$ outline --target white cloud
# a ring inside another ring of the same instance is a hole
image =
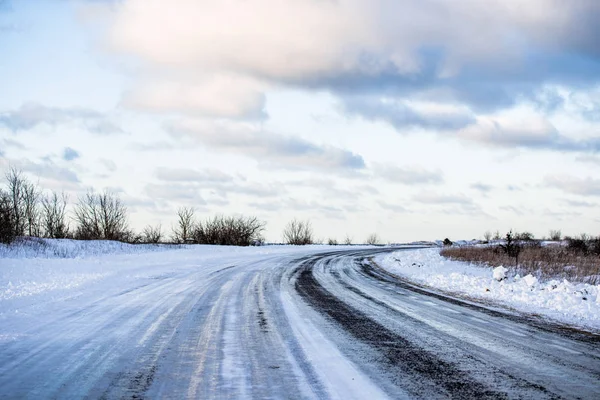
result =
[[[589,178],[581,178],[565,175],[550,175],[545,177],[544,182],[547,186],[559,189],[565,192],[585,196],[600,196],[600,179]]]
[[[288,169],[303,169],[346,173],[359,171],[365,168],[365,163],[361,156],[350,151],[327,145],[321,145],[296,137],[280,135],[265,131],[253,124],[196,120],[186,120],[170,123],[167,128],[173,136],[219,150],[251,157],[258,160],[260,164]]]
[[[215,75],[199,81],[195,78],[191,78],[187,81],[181,78],[176,78],[172,80],[147,80],[138,82],[134,88],[126,93],[123,100],[123,105],[131,108],[156,112],[169,112],[182,113],[194,116],[206,116],[236,118],[248,118],[259,119],[264,117],[265,96],[262,92],[267,86],[256,81],[244,77],[231,75],[227,76]]]
[[[497,74],[508,80],[521,73],[531,50],[551,53],[564,48],[571,52],[595,52],[597,47],[590,38],[596,30],[593,16],[600,12],[599,4],[592,0],[567,3],[559,0],[471,0],[456,2],[441,0],[350,0],[328,1],[300,0],[171,0],[122,0],[101,8],[97,3],[86,7],[85,20],[89,21],[92,14],[108,19],[107,48],[138,59],[142,78],[124,100],[124,104],[154,111],[175,111],[236,118],[260,114],[264,101],[262,94],[269,85],[291,84],[307,87],[335,87],[339,90],[360,91],[374,86],[379,89],[401,85],[410,92],[427,91],[453,93],[451,97],[477,105],[489,102],[509,103],[524,85],[493,85],[487,74]],[[461,72],[473,67],[483,75],[469,82],[452,82]],[[532,74],[525,81],[538,81],[541,76]]]
[[[440,184],[444,181],[442,172],[438,170],[428,170],[421,167],[411,166],[399,167],[394,165],[384,164],[375,164],[373,168],[375,176],[380,177],[390,182],[411,185]]]

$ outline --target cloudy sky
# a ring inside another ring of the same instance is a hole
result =
[[[0,171],[16,165],[45,188],[70,192],[72,201],[90,188],[118,191],[129,207],[134,228],[159,223],[169,229],[178,206],[194,206],[199,216],[240,213],[255,215],[267,221],[266,238],[279,241],[283,225],[293,217],[311,220],[318,237],[361,240],[374,231],[387,241],[481,237],[486,230],[528,230],[540,236],[559,228],[566,234],[599,233],[600,209],[600,2],[596,0],[193,0],[0,0]]]

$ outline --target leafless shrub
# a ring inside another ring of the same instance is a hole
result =
[[[15,223],[12,204],[11,197],[7,192],[0,190],[0,243],[11,243],[15,238]]]
[[[219,215],[196,224],[192,235],[194,243],[204,244],[223,245],[247,246],[260,244],[264,241],[261,234],[265,226],[264,222],[255,217],[233,216],[225,216]]]
[[[483,236],[485,241],[485,242],[489,242],[492,238],[492,236],[493,236],[491,231],[486,231]]]
[[[492,239],[495,240],[500,240],[501,238],[500,231],[498,230],[497,229],[494,233],[494,234]]]
[[[128,229],[127,214],[127,209],[116,194],[108,192],[98,193],[90,191],[84,197],[80,197],[78,202],[74,210],[74,218],[77,225],[75,233],[75,238],[83,240],[98,240],[96,239],[127,241],[131,241],[131,233]]]
[[[329,238],[328,241],[328,245],[338,245],[338,243],[337,239],[333,238]]]
[[[549,235],[550,240],[555,241],[560,241],[562,238],[562,234],[561,230],[550,230]]]
[[[541,279],[560,279],[564,278],[574,281],[584,282],[592,284],[600,284],[600,257],[590,253],[586,255],[578,251],[562,246],[557,245],[541,247],[523,247],[519,255],[518,265],[510,267],[514,272],[523,275],[532,274]],[[442,255],[455,260],[472,262],[493,267],[502,266],[507,267],[514,264],[515,257],[503,251],[498,251],[498,247],[465,247],[444,248],[441,252]]]
[[[303,221],[295,219],[288,223],[284,229],[283,234],[284,242],[288,244],[295,245],[303,245],[312,244],[314,241],[313,232],[311,224],[309,220]]]
[[[184,243],[188,242],[193,241],[194,225],[195,225],[194,216],[195,212],[193,208],[184,207],[180,207],[177,211],[177,227],[173,229],[172,239],[176,243]]]
[[[531,241],[535,240],[535,236],[530,232],[524,231],[526,232],[515,232],[514,235],[514,239],[522,241]]]
[[[67,238],[69,235],[69,228],[66,219],[66,209],[68,198],[64,192],[60,196],[55,192],[51,192],[50,196],[43,196],[41,199],[42,210],[41,215],[41,219],[44,230],[45,236],[49,238]]]
[[[367,238],[365,242],[369,245],[378,245],[380,244],[380,240],[379,236],[375,233],[371,233]]]
[[[163,235],[161,226],[160,224],[156,226],[147,225],[144,229],[142,233],[142,242],[147,243],[151,243],[155,244],[160,243]]]
[[[352,245],[352,238],[349,236],[347,234],[344,240],[344,244],[347,245]]]

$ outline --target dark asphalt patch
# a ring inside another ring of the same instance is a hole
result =
[[[312,306],[336,322],[347,332],[357,339],[373,348],[379,355],[379,362],[386,364],[387,370],[402,376],[410,375],[413,382],[421,382],[425,393],[421,392],[418,388],[406,388],[418,397],[429,393],[433,389],[437,396],[466,399],[488,399],[509,398],[506,393],[496,391],[472,379],[466,372],[459,369],[454,365],[438,358],[433,354],[415,346],[407,340],[386,328],[358,310],[351,307],[331,294],[320,285],[312,274],[312,268],[317,260],[309,260],[303,264],[297,276],[295,287],[299,294]]]

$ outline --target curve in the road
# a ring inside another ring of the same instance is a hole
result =
[[[502,312],[413,285],[374,266],[368,258],[387,249],[361,250],[309,253],[304,256],[267,254],[246,260],[224,261],[222,265],[200,265],[174,270],[166,268],[154,277],[94,290],[93,295],[57,300],[60,304],[36,304],[37,312],[52,311],[52,317],[26,331],[18,340],[0,342],[0,398],[266,398],[346,399],[383,398],[600,398],[600,356],[598,337],[568,330],[511,312]]]

